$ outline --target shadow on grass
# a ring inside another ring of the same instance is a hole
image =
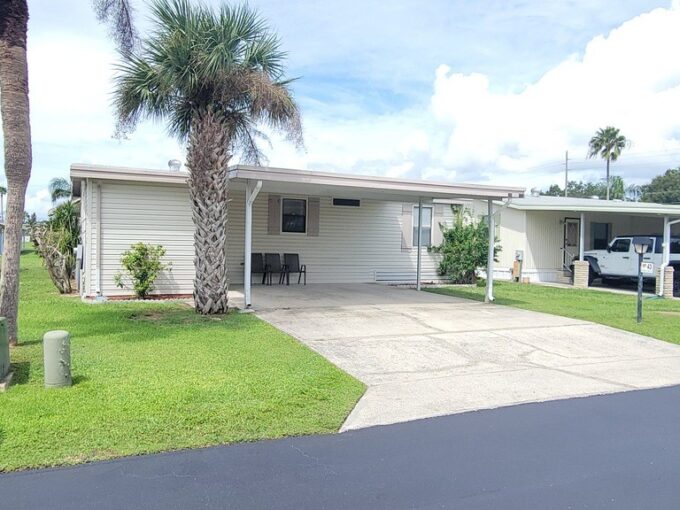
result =
[[[482,294],[467,292],[464,290],[458,290],[443,288],[435,288],[431,289],[426,289],[426,291],[442,295],[472,300],[473,301],[484,302],[484,295]],[[528,301],[518,299],[503,297],[505,298],[496,298],[493,304],[522,307],[532,304]]]
[[[12,381],[12,385],[19,385],[26,384],[30,377],[30,362],[20,362],[11,364],[11,369],[14,373]]]
[[[75,386],[84,382],[86,382],[90,380],[90,378],[86,376],[82,375],[76,375],[72,377],[72,385]]]
[[[33,345],[40,344],[42,343],[42,339],[36,339],[32,340],[25,340],[27,341],[21,340],[19,343],[16,347],[20,348],[20,347]]]

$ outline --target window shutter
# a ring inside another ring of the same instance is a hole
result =
[[[444,213],[446,205],[444,204],[434,204],[432,234],[432,246],[439,246],[443,241],[443,236],[442,229],[439,225],[445,223]]]
[[[413,211],[414,204],[410,203],[404,203],[402,206],[402,217],[401,248],[403,250],[408,250],[412,249]]]
[[[267,233],[270,235],[279,235],[281,230],[281,197],[277,195],[269,195],[268,200],[268,212]]]
[[[319,228],[320,206],[320,199],[317,197],[308,198],[307,223],[307,236],[319,236]]]

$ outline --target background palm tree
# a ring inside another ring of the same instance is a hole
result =
[[[5,237],[0,280],[0,315],[7,318],[8,333],[10,345],[16,345],[19,286],[19,270],[26,190],[30,177],[32,162],[31,134],[29,114],[28,77],[26,44],[27,40],[28,7],[26,0],[0,0],[0,113],[3,125],[5,174],[7,178],[7,206],[5,222]],[[113,36],[121,52],[130,52],[134,47],[135,35],[132,23],[132,9],[129,0],[94,0],[93,4],[100,20],[110,24]]]
[[[48,189],[52,203],[54,204],[57,200],[65,198],[70,198],[72,190],[70,182],[64,178],[54,178],[49,181]]]
[[[616,161],[624,148],[628,147],[629,141],[620,133],[619,129],[611,126],[599,129],[589,142],[589,146],[588,159],[599,156],[606,160],[606,199],[610,200],[610,161]]]
[[[0,223],[4,223],[4,219],[5,215],[4,210],[4,198],[7,193],[7,191],[6,187],[2,186],[0,186]]]
[[[116,79],[115,104],[117,108],[119,133],[128,132],[142,118],[162,119],[168,122],[168,132],[187,143],[188,182],[194,222],[195,268],[194,295],[196,310],[203,314],[227,312],[227,273],[226,256],[228,163],[237,152],[244,162],[260,163],[262,156],[256,140],[265,136],[257,129],[260,124],[284,133],[298,145],[302,144],[301,124],[298,108],[288,87],[290,81],[284,78],[284,54],[277,36],[271,32],[257,13],[244,4],[238,7],[222,6],[218,13],[202,5],[192,5],[186,0],[157,0],[151,7],[153,28],[149,37],[140,42],[140,49],[123,55]]]

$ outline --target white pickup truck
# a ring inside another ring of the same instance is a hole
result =
[[[638,277],[638,256],[635,252],[633,244],[633,238],[638,236],[616,236],[604,250],[592,250],[584,252],[584,260],[588,261],[590,265],[589,282],[601,277],[603,283],[613,283],[617,280],[634,278]],[[652,243],[647,252],[643,257],[642,268],[643,279],[655,279],[657,269],[661,266],[663,260],[662,247],[663,237],[658,235],[645,235],[639,237],[649,237]],[[675,267],[674,280],[674,289],[680,289],[680,237],[672,237],[671,240],[669,265]]]

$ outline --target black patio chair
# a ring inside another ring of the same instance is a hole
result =
[[[262,253],[251,253],[251,274],[262,274],[262,283],[264,286],[266,279],[267,273],[267,269],[264,261]]]
[[[265,268],[267,272],[268,281],[268,285],[272,285],[272,274],[279,274],[279,284],[282,284],[285,274],[285,267],[281,263],[281,259],[280,254],[276,253],[265,253]]]
[[[298,285],[302,277],[304,274],[304,285],[306,285],[306,265],[304,264],[300,265],[299,260],[299,254],[284,253],[284,263],[286,274],[286,281],[288,286],[290,283],[290,273],[298,273]]]

